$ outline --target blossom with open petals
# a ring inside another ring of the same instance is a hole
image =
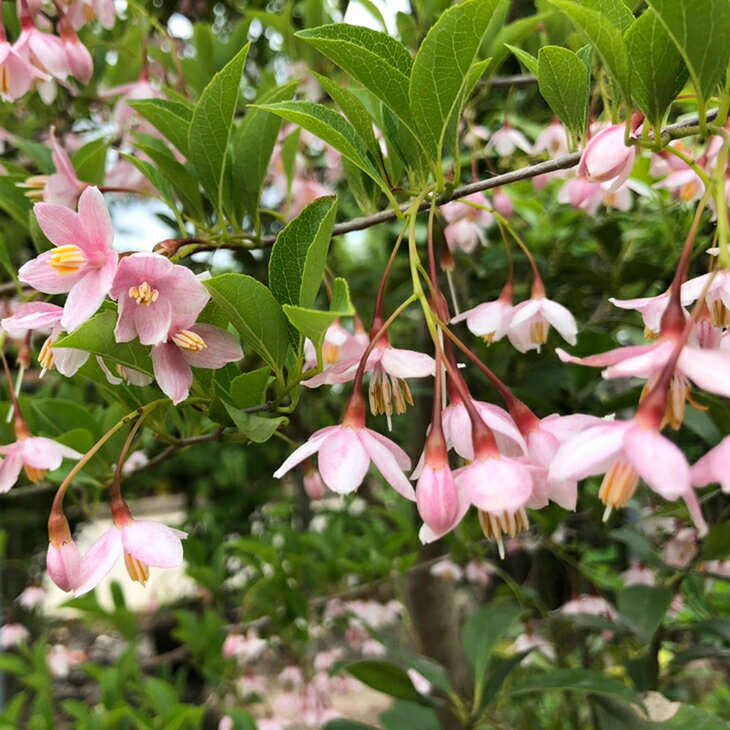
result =
[[[0,29],[0,97],[4,100],[15,100],[25,95],[31,87],[34,76],[33,71],[28,60],[21,55],[5,38],[4,29]]]
[[[16,482],[23,467],[29,479],[34,482],[39,482],[44,478],[47,472],[57,469],[61,465],[63,458],[77,459],[81,457],[80,453],[49,438],[20,434],[16,442],[0,446],[0,453],[6,457],[0,465],[0,494],[9,491]]]
[[[507,333],[513,313],[513,308],[511,290],[506,288],[497,300],[482,303],[452,318],[452,323],[466,321],[467,328],[475,335],[483,337],[488,344],[498,341]]]
[[[549,126],[542,131],[536,138],[532,151],[536,154],[545,152],[551,157],[556,157],[568,153],[569,149],[568,137],[565,127],[558,119],[554,119]]]
[[[660,330],[662,317],[666,309],[670,299],[669,292],[665,292],[657,296],[636,298],[623,300],[614,298],[607,299],[616,307],[627,310],[636,310],[641,314],[645,327],[645,335],[652,338],[657,336]]]
[[[18,623],[5,623],[0,629],[0,649],[4,650],[18,645],[27,641],[31,634],[26,627]]]
[[[502,128],[492,134],[486,146],[487,151],[493,150],[501,157],[506,157],[512,154],[518,149],[528,154],[532,152],[532,147],[529,141],[522,132],[512,127],[509,123],[505,122]]]
[[[60,325],[67,331],[72,331],[88,319],[98,310],[111,287],[118,261],[118,253],[112,249],[113,225],[101,192],[95,187],[87,187],[80,196],[77,213],[63,206],[47,203],[39,203],[33,208],[40,227],[55,247],[23,265],[18,274],[20,280],[38,290],[48,294],[68,293]]]
[[[157,345],[167,340],[173,318],[193,322],[210,298],[208,291],[191,270],[184,266],[174,264],[166,257],[153,253],[137,253],[121,259],[110,290],[110,297],[118,302],[118,317],[115,333],[116,342],[128,342],[137,337],[143,345]]]
[[[549,329],[551,324],[564,339],[572,345],[576,344],[577,327],[574,317],[566,307],[544,296],[537,296],[533,294],[532,298],[515,306],[512,312],[512,316],[507,331],[508,338],[515,348],[522,352],[526,352],[533,349],[539,350],[546,343]]]
[[[82,559],[80,580],[74,591],[76,596],[86,593],[96,587],[99,583],[111,570],[119,558],[123,555],[127,571],[132,579],[144,585],[149,578],[149,567],[172,568],[181,566],[183,561],[183,550],[181,540],[187,537],[187,533],[154,521],[144,520],[135,520],[130,517],[122,524],[116,524],[96,540]]]
[[[347,494],[357,489],[362,482],[372,461],[387,482],[403,496],[415,502],[415,493],[403,471],[410,468],[410,460],[405,452],[391,440],[359,424],[343,425],[324,427],[317,431],[301,446],[290,455],[273,475],[279,479],[292,468],[314,454],[318,452],[318,465],[320,474],[326,486],[339,494]]]
[[[59,80],[64,80],[68,74],[68,64],[62,41],[54,34],[41,31],[34,24],[29,15],[25,15],[21,20],[21,31],[14,47],[18,54],[43,75],[48,75]]]

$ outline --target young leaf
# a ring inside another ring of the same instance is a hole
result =
[[[725,0],[692,0],[692,2],[681,2],[677,0],[648,0],[648,4],[655,12],[685,60],[694,85],[701,98],[706,101],[712,96],[727,70],[730,59],[730,4]]]
[[[632,64],[632,75],[631,90],[635,102],[654,126],[659,126],[669,106],[683,87],[688,74],[687,69],[679,52],[653,9],[648,9],[634,23],[624,36]]]
[[[271,374],[269,368],[265,367],[249,372],[240,374],[231,381],[230,388],[230,394],[235,405],[240,409],[244,409],[262,405]]]
[[[268,418],[252,413],[248,413],[226,404],[224,404],[227,411],[237,428],[252,441],[256,443],[263,443],[269,440],[277,429],[283,424],[287,423],[288,419],[281,417]]]
[[[409,95],[411,110],[423,143],[433,161],[440,162],[446,128],[455,110],[462,100],[465,80],[481,46],[483,38],[498,0],[469,0],[444,12],[423,41],[414,62],[409,85]]]
[[[554,112],[574,135],[582,137],[586,128],[590,88],[589,74],[583,61],[571,50],[556,46],[545,46],[539,50],[537,75],[540,92]]]
[[[510,44],[504,44],[533,75],[537,76],[538,72],[538,59],[531,54],[524,50]]]
[[[657,586],[633,585],[625,588],[618,593],[617,606],[620,613],[629,623],[639,638],[645,643],[649,643],[663,619],[673,600],[674,594],[670,589]]]
[[[608,19],[622,33],[626,32],[635,20],[634,15],[623,0],[582,0],[581,4],[589,8],[598,12]]]
[[[259,200],[263,184],[281,125],[281,120],[262,110],[249,109],[234,136],[232,146],[232,170],[234,194],[234,206],[239,200],[242,210],[238,210],[238,217],[242,219],[244,211],[254,218],[258,217]],[[287,101],[291,99],[297,86],[297,81],[277,88],[262,97],[260,101],[265,103],[272,102]]]
[[[385,33],[358,26],[340,23],[301,31],[295,35],[315,48],[360,82],[396,113],[406,124],[413,125],[409,99],[409,81],[413,61],[407,49],[398,41]]]
[[[518,606],[503,603],[487,606],[475,612],[464,625],[461,636],[462,646],[467,657],[474,670],[474,675],[477,683],[483,682],[486,674],[486,670],[495,647],[509,628],[518,618],[522,612]]]
[[[104,180],[106,160],[107,156],[108,144],[106,138],[100,138],[91,141],[81,147],[72,155],[71,160],[77,174],[80,180],[94,184],[102,184]]]
[[[245,62],[250,45],[249,43],[220,71],[213,78],[203,91],[193,113],[188,136],[188,156],[210,200],[218,209],[222,209],[227,150]]]
[[[571,0],[550,0],[550,2],[564,12],[582,32],[589,42],[595,47],[617,88],[621,93],[625,102],[629,103],[631,98],[630,89],[631,72],[627,48],[620,30],[605,18],[603,14]]]
[[[319,198],[309,205],[280,232],[272,249],[269,265],[269,284],[273,295],[282,304],[292,304],[308,308],[312,306],[320,286],[326,265],[326,260],[337,209],[337,198],[333,196]]]
[[[286,357],[289,339],[287,323],[280,306],[266,287],[251,276],[241,274],[229,273],[214,277],[204,282],[214,300],[226,314],[230,321],[249,345],[279,374]]]
[[[152,98],[152,99],[131,100],[128,103],[134,110],[148,121],[184,155],[188,157],[188,146],[189,132],[193,117],[193,108],[183,102]]]

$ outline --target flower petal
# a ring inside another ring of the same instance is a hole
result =
[[[44,293],[51,294],[68,293],[86,274],[85,268],[74,274],[60,274],[57,270],[50,266],[50,260],[52,256],[52,251],[48,251],[25,263],[18,271],[18,277],[21,282],[28,284],[35,289]]]
[[[556,353],[562,362],[570,363],[594,367],[604,367],[613,365],[644,354],[653,352],[657,346],[656,344],[621,347],[602,353],[582,358],[574,356],[560,348],[556,348]]]
[[[460,472],[457,478],[457,484],[464,489],[466,498],[478,508],[492,514],[513,513],[525,505],[532,493],[532,478],[527,467],[515,460],[503,457],[475,461]]]
[[[433,376],[435,372],[435,360],[427,354],[405,349],[386,347],[382,353],[382,367],[392,377],[404,379],[408,378]]]
[[[65,303],[61,326],[70,333],[87,320],[97,312],[109,291],[113,278],[117,260],[117,252],[109,252],[109,257],[102,267],[85,270],[83,277],[73,286]]]
[[[113,223],[103,196],[96,186],[88,186],[81,194],[78,205],[79,218],[85,234],[85,250],[91,253],[96,252],[104,253],[111,248],[114,234]]]
[[[690,469],[692,484],[696,486],[704,486],[711,483],[719,483],[723,492],[730,494],[730,435],[702,457]]]
[[[569,344],[576,345],[577,325],[571,312],[561,304],[546,298],[542,300],[541,309],[542,313],[545,318],[560,334]]]
[[[329,433],[340,426],[332,426],[321,429],[316,432],[303,444],[292,453],[273,474],[274,478],[280,478],[294,467],[319,450],[320,446]]]
[[[121,530],[113,526],[95,541],[81,560],[79,584],[74,591],[74,596],[80,596],[95,588],[104,577],[110,572],[123,550]]]
[[[413,487],[399,465],[395,455],[390,447],[387,447],[377,439],[373,437],[372,432],[368,429],[362,429],[358,433],[361,442],[368,455],[387,482],[400,494],[411,501],[416,501],[416,496]]]
[[[613,422],[589,428],[564,442],[557,452],[550,466],[548,477],[549,482],[558,482],[566,480],[580,480],[588,476],[602,473],[621,450],[626,429],[630,426],[632,422]]]
[[[175,344],[168,342],[152,347],[151,356],[155,378],[162,391],[176,404],[186,399],[193,381],[193,376],[191,368],[183,356],[181,351]]]
[[[17,480],[23,467],[23,459],[21,455],[17,453],[12,453],[4,459],[0,465],[0,494],[8,492],[13,487]]]
[[[172,309],[170,301],[166,299],[162,299],[148,306],[134,302],[127,303],[124,311],[120,310],[117,331],[119,331],[122,317],[130,318],[134,324],[134,328],[141,344],[146,345],[157,345],[167,340],[172,318]]]
[[[122,543],[125,551],[142,562],[150,566],[164,568],[172,568],[182,566],[183,558],[183,551],[181,539],[187,537],[187,533],[169,527],[163,524],[148,520],[133,520],[132,523],[122,528]]]
[[[184,352],[183,355],[188,363],[193,367],[199,368],[216,369],[223,367],[227,363],[239,361],[243,356],[243,352],[235,336],[222,328],[206,324],[196,324],[190,327],[191,331],[201,336],[207,348],[199,352]]]
[[[325,484],[332,490],[341,494],[347,494],[357,489],[363,480],[370,464],[370,458],[359,438],[356,430],[350,427],[341,426],[334,429],[329,433],[319,448],[318,464],[320,473]]]
[[[685,346],[679,356],[678,367],[697,385],[706,391],[730,398],[730,379],[728,375],[730,367],[730,352],[719,350],[708,350]]]
[[[39,225],[48,239],[56,246],[75,245],[83,248],[86,241],[85,233],[77,213],[64,206],[50,203],[37,203],[33,210]]]

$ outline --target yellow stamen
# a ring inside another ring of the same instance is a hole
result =
[[[530,330],[530,338],[532,343],[538,345],[538,349],[547,342],[549,327],[549,323],[544,320],[536,320],[531,323]]]
[[[82,14],[86,22],[90,23],[97,17],[93,6],[89,4],[82,4]]]
[[[53,370],[55,359],[52,349],[53,339],[49,336],[42,345],[38,358],[39,363],[44,370]]]
[[[394,413],[399,415],[405,413],[407,409],[407,404],[413,405],[413,399],[407,381],[387,375],[382,369],[378,368],[373,374],[368,391],[370,408],[373,415],[385,414],[389,419]]]
[[[180,349],[192,352],[198,352],[208,348],[201,336],[189,330],[183,330],[173,335],[172,340]]]
[[[331,365],[337,363],[339,360],[341,348],[340,345],[324,342],[322,349],[323,362],[327,365]]]
[[[496,539],[500,556],[503,560],[505,556],[503,539],[503,535],[507,535],[511,538],[515,537],[518,533],[527,530],[529,526],[529,522],[524,508],[520,508],[517,512],[504,512],[498,515],[480,510],[478,510],[478,515],[480,524],[485,537]]]
[[[125,565],[129,575],[132,580],[138,582],[144,587],[149,577],[149,566],[139,560],[127,552],[125,550],[124,557]]]
[[[680,191],[680,199],[686,202],[693,200],[696,198],[699,191],[699,185],[697,181],[693,181],[683,186]]]
[[[139,304],[144,306],[148,306],[156,301],[159,296],[159,291],[152,288],[145,280],[137,287],[130,287],[127,295]]]
[[[6,95],[9,91],[10,85],[10,74],[7,62],[0,65],[0,92]]]
[[[644,337],[648,340],[654,340],[658,338],[659,337],[659,333],[655,331],[650,329],[649,327],[645,327],[644,330]]]
[[[18,183],[17,187],[26,189],[25,196],[34,202],[38,202],[43,201],[44,193],[48,179],[47,175],[36,175],[27,178],[24,183]]]
[[[493,342],[496,331],[492,331],[483,336],[483,339],[485,343],[489,345]]]
[[[86,263],[86,257],[83,252],[78,246],[70,244],[70,245],[59,246],[52,251],[49,263],[60,275],[64,275],[77,273]]]
[[[27,476],[30,481],[34,483],[38,483],[42,481],[47,473],[47,469],[38,468],[25,464],[24,469]]]
[[[730,312],[720,298],[712,302],[711,313],[712,322],[714,326],[722,328],[730,327]]]
[[[604,514],[604,522],[610,516],[612,509],[624,507],[632,497],[638,485],[639,476],[632,466],[625,462],[619,460],[614,463],[605,475],[599,491],[599,497],[607,508]]]

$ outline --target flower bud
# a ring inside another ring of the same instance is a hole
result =
[[[636,152],[634,147],[627,147],[624,142],[625,128],[623,124],[611,126],[592,137],[588,143],[582,155],[578,170],[578,174],[586,177],[589,182],[599,182],[614,181],[612,187],[617,188],[627,179],[633,166]]]

